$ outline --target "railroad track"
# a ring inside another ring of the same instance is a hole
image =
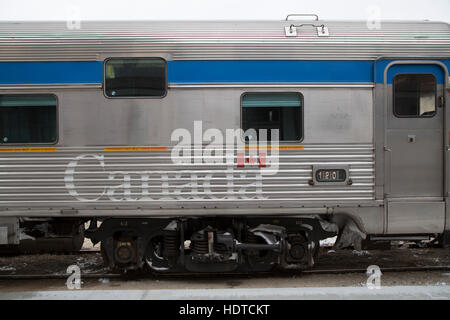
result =
[[[108,279],[116,278],[125,280],[130,279],[166,279],[190,276],[193,277],[202,277],[204,278],[211,277],[211,274],[203,273],[182,273],[160,274],[124,274],[126,275],[109,273],[86,273],[81,275],[81,279],[99,279],[103,278]],[[223,273],[219,275],[214,275],[215,278],[219,278],[233,276],[261,276],[265,275],[289,276],[293,276],[305,274],[338,274],[361,273],[366,273],[368,269],[360,268],[347,268],[345,269],[318,269],[298,271],[285,271],[280,273],[270,272],[248,273]],[[68,274],[59,273],[57,274],[0,274],[0,280],[30,280],[53,279],[67,279]],[[417,266],[413,267],[380,267],[381,273],[390,272],[412,272],[435,271],[450,271],[450,266]]]
[[[72,253],[75,255],[84,254],[102,253],[101,252],[101,250],[96,250],[98,249],[92,250],[93,249],[85,250],[82,249],[82,250]]]

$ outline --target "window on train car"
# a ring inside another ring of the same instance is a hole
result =
[[[55,95],[0,95],[0,135],[1,143],[5,144],[10,143],[54,143],[57,139],[57,101]]]
[[[257,134],[257,139],[260,140],[259,133],[259,129],[268,129],[267,140],[271,141],[270,129],[279,129],[279,141],[298,141],[302,139],[303,131],[303,100],[301,94],[293,92],[287,92],[285,93],[247,93],[243,94],[241,103],[242,111],[242,129],[245,131],[249,129],[255,129]],[[246,142],[256,137],[245,136]]]
[[[164,59],[158,58],[111,58],[105,61],[105,93],[107,97],[164,97],[166,94],[166,63]]]
[[[436,112],[436,78],[431,74],[400,74],[394,77],[394,114],[398,117],[433,117]]]

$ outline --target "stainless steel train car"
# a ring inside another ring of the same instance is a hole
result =
[[[450,28],[446,22],[384,21],[374,26],[362,21],[327,21],[295,15],[281,21],[180,21],[80,22],[0,22],[0,246],[7,247],[41,239],[67,239],[75,249],[81,244],[73,238],[86,236],[100,245],[107,266],[122,271],[148,269],[159,272],[240,272],[265,271],[278,267],[296,270],[314,266],[320,240],[337,235],[337,247],[352,246],[359,249],[364,242],[398,239],[416,240],[434,236],[444,245],[450,244],[449,168],[450,117],[449,106]],[[82,226],[90,220],[89,229]]]

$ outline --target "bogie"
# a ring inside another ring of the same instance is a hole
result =
[[[126,272],[130,270],[150,270],[157,273],[186,272],[202,273],[215,272],[251,272],[270,271],[277,266],[288,269],[305,269],[313,266],[318,249],[319,240],[336,235],[335,233],[325,231],[318,218],[275,218],[267,217],[261,218],[205,217],[207,218],[171,219],[159,219],[155,218],[145,219],[109,219],[104,221],[99,229],[91,230],[86,234],[95,243],[101,241],[102,252],[105,262],[111,269]]]

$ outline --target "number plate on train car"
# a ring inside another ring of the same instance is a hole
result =
[[[316,171],[316,178],[317,182],[344,182],[346,179],[346,171],[343,169],[320,169]]]
[[[347,171],[344,169],[317,169],[315,172],[315,178],[316,182],[321,183],[346,182],[347,178]]]

